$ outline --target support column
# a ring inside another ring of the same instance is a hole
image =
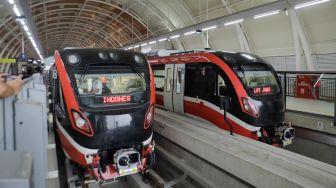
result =
[[[302,66],[305,62],[307,66],[307,70],[312,71],[316,70],[316,68],[314,62],[316,59],[313,54],[313,50],[312,49],[310,40],[308,36],[305,32],[303,23],[300,20],[297,14],[294,9],[290,10],[289,11],[289,16],[290,16],[293,33],[294,42],[296,59],[296,70],[299,71],[304,71],[303,66]],[[304,59],[302,59],[302,58],[302,53],[303,51]]]

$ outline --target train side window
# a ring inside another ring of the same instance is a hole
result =
[[[218,93],[218,96],[226,96],[228,95],[227,86],[224,80],[221,75],[218,75],[217,78],[217,85],[218,91],[217,89]]]
[[[164,70],[153,70],[154,75],[155,89],[157,91],[162,91],[163,93],[164,89]]]
[[[172,68],[167,68],[166,77],[166,81],[165,79],[166,85],[166,92],[170,92],[171,88],[171,82],[170,81],[172,77]]]
[[[62,90],[60,83],[59,82],[58,88],[59,86],[58,92],[59,90],[59,103],[60,105],[59,104],[60,108],[64,111],[62,112],[65,112],[64,100]]]
[[[176,94],[180,94],[181,92],[181,82],[182,72],[182,68],[178,68],[177,71],[176,87]]]

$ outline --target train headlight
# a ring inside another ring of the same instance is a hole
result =
[[[259,108],[253,99],[247,98],[242,98],[242,101],[244,108],[245,111],[254,116],[258,116],[259,114]]]
[[[108,58],[107,54],[103,52],[99,52],[98,54],[100,58],[100,59],[105,60],[109,59]]]
[[[151,124],[154,118],[154,105],[152,105],[149,109],[146,114],[144,128],[147,129]]]
[[[79,56],[75,54],[72,54],[68,56],[68,62],[71,64],[78,64],[80,61],[80,57]]]
[[[75,127],[81,132],[89,136],[92,136],[93,134],[92,128],[88,120],[81,115],[80,113],[73,111],[73,115]]]
[[[110,52],[109,55],[112,60],[117,61],[119,58],[118,54],[115,52]]]
[[[139,55],[135,55],[134,58],[135,62],[138,64],[143,64],[144,63],[144,59],[140,56]]]

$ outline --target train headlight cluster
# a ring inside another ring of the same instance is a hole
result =
[[[108,58],[107,54],[102,52],[98,52],[100,53],[98,54],[100,58],[100,59],[105,60],[109,59]]]
[[[82,116],[82,115],[77,112],[73,111],[73,115],[75,126],[81,131],[83,131],[88,134],[92,134],[92,130],[89,122],[83,117]]]
[[[245,111],[254,116],[258,116],[259,114],[259,109],[257,105],[256,105],[254,100],[249,98],[248,99],[246,98],[242,98],[242,101],[244,108]]]
[[[78,64],[80,61],[80,57],[79,56],[75,54],[72,54],[68,56],[68,60],[70,64]]]
[[[118,54],[114,52],[110,52],[109,55],[112,60],[117,61],[119,58]]]
[[[135,55],[134,58],[135,62],[139,64],[143,64],[144,63],[144,59],[141,57],[137,55]]]

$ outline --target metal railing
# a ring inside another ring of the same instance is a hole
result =
[[[320,100],[332,101],[335,99],[336,95],[335,89],[336,85],[336,79],[334,78],[321,78],[319,82],[320,82],[318,88],[319,93],[318,98]],[[297,85],[296,82],[296,77],[286,77],[286,84],[287,82],[286,89],[286,96],[296,96],[296,92],[295,90]]]
[[[323,116],[327,118],[333,118],[336,125],[336,72],[309,72],[303,71],[299,72],[293,71],[280,71],[277,72],[281,82],[285,98],[286,110],[306,113],[318,115]],[[306,82],[302,81],[301,76],[311,77],[312,79]],[[303,92],[307,95],[302,95],[302,90],[306,90]],[[301,79],[298,84],[298,78]],[[307,88],[302,88],[301,86],[305,86]]]

